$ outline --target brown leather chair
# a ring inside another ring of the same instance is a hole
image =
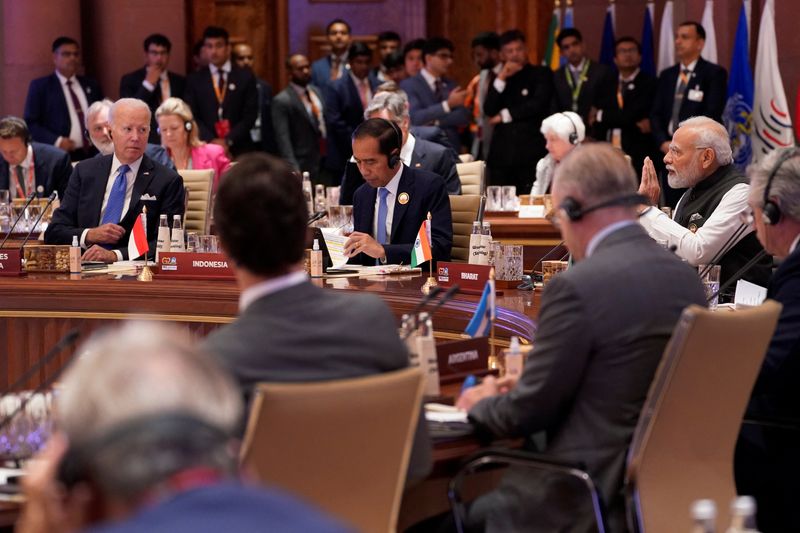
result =
[[[758,307],[734,312],[723,310],[714,312],[692,305],[684,311],[667,347],[651,387],[636,429],[629,453],[626,479],[629,495],[629,512],[634,530],[650,533],[689,531],[692,525],[688,508],[695,499],[708,498],[717,502],[718,524],[729,524],[729,506],[736,494],[733,472],[733,454],[746,406],[780,313],[781,305],[770,300]]]
[[[284,489],[316,505],[361,531],[382,532],[395,531],[411,447],[419,413],[422,394],[422,374],[417,367],[362,378],[304,383],[262,383],[257,386],[241,454],[242,465],[264,483]]]
[[[462,195],[452,195],[449,197],[450,201],[453,231],[453,243],[451,251],[451,259],[455,262],[467,262],[469,255],[469,242],[472,229],[472,224],[477,218],[480,202],[480,196],[473,194],[466,194]]]

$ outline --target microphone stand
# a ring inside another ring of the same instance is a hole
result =
[[[761,259],[767,255],[767,251],[762,250],[749,261],[739,270],[728,279],[725,283],[720,286],[718,290],[711,295],[707,300],[707,304],[709,303],[719,296],[719,294],[728,289],[732,284],[738,280],[758,263]]]
[[[2,249],[13,232],[17,225],[20,220],[31,203],[36,196],[36,192],[32,191],[28,197],[26,203],[22,209],[19,213],[2,242],[0,242],[0,249]]]
[[[710,271],[711,268],[716,265],[719,260],[732,249],[738,241],[738,239],[747,228],[747,224],[741,224],[732,235],[728,238],[720,249],[706,265],[704,269],[698,274],[701,278]]]
[[[28,241],[32,235],[34,231],[39,224],[47,210],[57,197],[57,193],[53,192],[50,196],[47,203],[44,208],[40,211],[39,215],[35,221],[32,225],[25,238],[20,246],[21,250]]]

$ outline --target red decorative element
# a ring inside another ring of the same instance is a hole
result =
[[[460,292],[468,294],[482,294],[486,283],[488,281],[491,270],[491,266],[481,265],[475,265],[463,263],[443,262],[439,261],[436,266],[437,280],[441,286],[447,288],[456,284],[460,285]]]
[[[773,136],[766,130],[762,130],[762,133],[773,142],[782,147],[786,147],[790,146],[790,144],[781,142],[781,141],[777,139]]]
[[[178,279],[219,280],[234,280],[235,276],[230,264],[230,260],[224,253],[165,252],[159,254],[157,277],[161,278]]]
[[[4,248],[0,250],[0,276],[19,276],[24,274],[21,262],[22,252],[22,248]]]
[[[444,384],[462,381],[469,374],[481,376],[489,373],[488,364],[489,348],[488,337],[478,337],[470,339],[437,344],[437,354],[440,382]]]
[[[774,113],[775,113],[782,118],[786,118],[788,117],[787,113],[782,112],[777,108],[775,104],[774,99],[772,99],[770,103],[770,105]]]

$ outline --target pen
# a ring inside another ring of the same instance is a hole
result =
[[[477,384],[477,380],[475,376],[471,374],[465,378],[461,388],[461,393],[465,392],[468,389],[475,386]]]

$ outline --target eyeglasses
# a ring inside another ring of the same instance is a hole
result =
[[[738,216],[741,223],[747,226],[751,226],[754,224],[755,220],[754,212],[752,208],[748,208],[741,212],[740,212]]]

